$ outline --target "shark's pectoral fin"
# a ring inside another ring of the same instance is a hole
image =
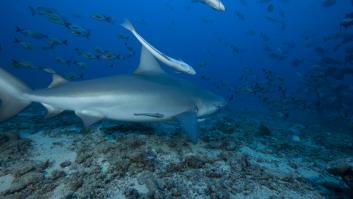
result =
[[[104,118],[103,117],[101,114],[95,112],[87,111],[76,111],[75,114],[82,120],[84,128],[86,129],[95,123],[96,123]]]
[[[63,112],[64,110],[54,107],[48,104],[42,103],[43,106],[47,109],[47,113],[46,118],[51,118],[56,116]]]
[[[151,53],[151,52],[147,50],[144,46],[142,46],[140,59],[140,63],[138,67],[134,72],[134,74],[141,75],[152,75],[161,74],[165,74],[165,73],[161,68],[159,64],[155,58]]]
[[[57,87],[68,82],[68,80],[67,80],[61,76],[57,74],[53,74],[52,81],[50,85],[49,84],[48,88],[52,88]]]
[[[180,123],[184,129],[187,134],[188,138],[195,144],[196,144],[199,136],[199,133],[197,123],[197,116],[195,112],[187,112],[178,116],[177,118]]]

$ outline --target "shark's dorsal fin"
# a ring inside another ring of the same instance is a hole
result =
[[[140,59],[140,63],[138,67],[134,72],[134,74],[141,75],[150,75],[161,74],[165,74],[165,73],[161,68],[159,64],[153,55],[143,46],[142,46]]]
[[[59,86],[68,82],[68,80],[67,80],[61,76],[57,74],[53,74],[52,81],[50,85],[49,84],[48,88],[53,88]]]

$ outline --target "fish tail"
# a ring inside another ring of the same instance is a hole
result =
[[[67,21],[65,21],[64,24],[65,27],[69,29],[71,25],[71,23]]]
[[[64,40],[62,43],[66,46],[68,45],[68,40]]]
[[[20,64],[19,63],[17,60],[13,59],[11,61],[11,65],[16,68],[18,68]]]
[[[86,39],[90,39],[91,34],[91,30],[88,30],[86,36],[85,34]]]
[[[30,99],[25,99],[24,94],[31,90],[30,89],[30,88],[26,86],[23,82],[19,80],[1,68],[0,69],[0,98],[2,103],[0,105],[0,121],[4,121],[16,115],[31,103]]]
[[[18,26],[16,26],[16,32],[22,32],[24,30],[22,29]]]
[[[82,55],[83,50],[82,50],[79,48],[75,48],[75,50],[77,53],[78,54]]]
[[[134,32],[135,30],[135,29],[131,22],[127,19],[125,19],[123,23],[120,25],[131,32]]]
[[[33,7],[29,6],[28,8],[30,9],[32,17],[33,16],[35,16],[37,14],[35,9]]]
[[[19,39],[17,38],[15,38],[14,41],[14,43],[20,43]]]
[[[106,21],[109,23],[112,23],[112,17],[106,17]]]

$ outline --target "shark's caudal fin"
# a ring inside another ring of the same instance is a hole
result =
[[[134,26],[132,24],[129,20],[125,19],[123,23],[120,25],[131,32],[134,32],[135,30]]]
[[[29,99],[25,99],[24,94],[31,90],[25,84],[4,70],[0,68],[0,98],[1,102],[0,107],[0,121],[4,121],[14,116],[22,110],[31,103]]]
[[[143,46],[142,47],[141,52],[140,63],[138,67],[134,72],[134,74],[142,75],[157,74],[165,74],[165,73],[161,68],[159,64],[153,55]]]

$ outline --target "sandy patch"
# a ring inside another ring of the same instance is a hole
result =
[[[9,175],[1,176],[0,179],[0,193],[6,191],[10,188],[12,183],[14,179],[14,177],[12,175],[8,174]]]
[[[74,162],[77,156],[76,152],[72,151],[67,147],[71,145],[71,144],[73,140],[69,137],[66,135],[62,137],[64,138],[58,137],[49,137],[45,135],[42,134],[44,133],[39,133],[31,135],[27,138],[33,140],[34,146],[34,154],[35,154],[32,159],[41,161],[45,161],[49,160],[53,164],[45,171],[50,175],[52,171],[57,170],[55,169],[63,170],[63,168],[61,168],[60,164],[65,161],[69,161]],[[63,144],[58,144],[58,143],[62,143]]]

